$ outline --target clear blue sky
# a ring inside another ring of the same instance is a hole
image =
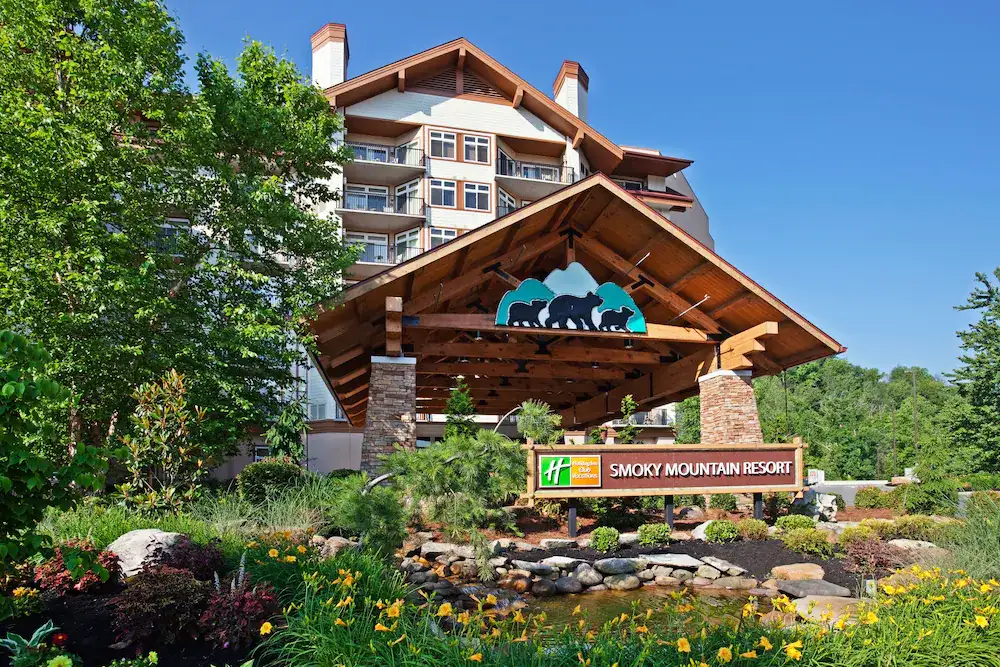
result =
[[[576,2],[323,2],[319,0],[167,0],[187,39],[190,56],[203,49],[232,63],[245,35],[269,43],[309,72],[309,36],[326,21],[346,23],[351,50],[350,77],[463,35],[547,94],[563,59],[579,60],[590,76],[589,123],[617,143],[649,147],[696,161],[687,173],[708,212],[719,253],[847,346],[850,361],[887,370],[898,364],[926,366],[935,374],[953,369],[959,351],[955,331],[967,325],[971,316],[953,310],[973,288],[975,271],[990,272],[1000,263],[1000,4],[990,1],[801,2]]]

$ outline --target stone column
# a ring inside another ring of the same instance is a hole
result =
[[[372,356],[368,403],[361,450],[361,469],[371,475],[377,475],[381,466],[377,456],[394,452],[396,444],[408,449],[416,449],[416,359],[411,357]]]
[[[722,444],[745,444],[762,443],[763,439],[756,402],[751,382],[751,371],[718,370],[699,378],[701,437],[701,443]]]

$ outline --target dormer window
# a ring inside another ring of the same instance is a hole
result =
[[[613,181],[627,191],[643,191],[647,189],[644,181],[632,179],[617,179],[616,177]]]

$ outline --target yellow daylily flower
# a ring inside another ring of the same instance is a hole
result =
[[[349,605],[353,602],[353,596],[349,596],[339,601],[334,607],[341,608],[345,607]]]
[[[468,656],[469,660],[473,662],[482,662],[483,658],[483,657],[482,653],[475,653]]]
[[[456,620],[464,625],[468,624],[470,620],[470,613],[467,611],[463,611],[457,615]]]
[[[273,631],[273,625],[269,622],[264,622],[261,626],[259,631],[262,636],[269,634]]]
[[[498,600],[496,596],[491,593],[486,596],[485,601],[488,604],[492,605],[496,605]]]
[[[523,623],[527,621],[520,610],[517,610],[512,620],[517,623]]]
[[[687,638],[683,637],[677,640],[677,651],[681,653],[690,653],[691,648],[690,643]]]
[[[339,617],[335,619],[335,625],[339,626],[340,627],[347,627],[348,625],[343,619]]]
[[[279,554],[278,550],[274,548],[271,548],[268,552],[269,557],[274,558],[278,558]]]
[[[400,599],[395,602],[386,609],[386,616],[389,618],[398,618],[401,613],[401,609],[404,601]]]
[[[727,647],[721,647],[717,653],[717,660],[723,663],[729,663],[732,659],[732,653],[731,648]]]
[[[391,628],[386,626],[381,623],[376,623],[374,627],[375,632],[376,631],[383,632],[389,632],[393,629]]]
[[[453,610],[452,605],[446,602],[440,606],[438,610],[436,615],[439,617],[447,617],[451,615]]]
[[[649,629],[646,625],[640,625],[635,628],[635,632],[642,634],[648,633]]]
[[[748,659],[755,659],[758,657],[755,650],[750,650],[740,654],[740,657]]]
[[[407,636],[405,633],[399,637],[391,642],[387,642],[387,646],[394,646],[400,643],[404,640],[405,640]]]
[[[284,560],[288,563],[293,563],[297,560],[295,556],[293,555],[287,555]]]
[[[581,612],[581,605],[577,604],[573,610],[571,615],[575,616],[580,614]]]
[[[773,647],[772,643],[765,636],[761,636],[757,646],[761,647],[763,650],[768,651],[772,649]]]

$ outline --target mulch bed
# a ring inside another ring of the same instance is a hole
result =
[[[85,667],[98,667],[109,664],[112,660],[136,657],[138,650],[135,646],[122,650],[108,648],[117,641],[111,626],[111,616],[107,604],[116,592],[95,595],[89,594],[73,594],[45,602],[42,614],[0,623],[0,636],[13,632],[27,638],[50,618],[59,629],[70,637],[65,649],[80,656]],[[208,642],[192,639],[167,646],[151,646],[142,651],[152,650],[158,653],[160,665],[175,667],[239,666],[248,659],[249,649],[235,650],[217,650]],[[9,664],[8,654],[4,651],[0,656],[0,666]]]
[[[516,559],[532,562],[536,562],[552,555],[557,555],[591,561],[609,557],[638,557],[646,554],[665,553],[685,554],[698,558],[712,556],[726,560],[745,569],[756,578],[762,581],[767,579],[771,570],[774,566],[806,562],[820,565],[825,571],[824,579],[852,590],[857,589],[858,577],[844,568],[843,562],[840,558],[826,559],[808,555],[787,549],[780,540],[751,541],[722,544],[686,540],[664,546],[626,548],[609,555],[590,548],[549,549],[544,551],[516,552]]]

